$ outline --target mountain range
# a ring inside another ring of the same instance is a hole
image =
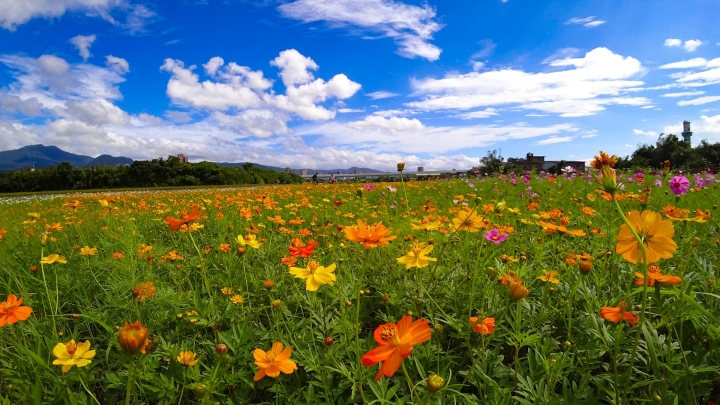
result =
[[[101,155],[95,158],[88,156],[69,153],[55,146],[38,145],[25,146],[19,149],[0,151],[0,171],[15,170],[33,167],[40,168],[54,166],[67,162],[76,167],[109,166],[114,166],[122,164],[127,165],[132,164],[134,160],[126,157],[117,157],[109,155]],[[325,173],[353,173],[356,169],[363,173],[380,172],[373,169],[352,167],[348,169],[308,169],[308,173],[320,172]],[[255,167],[284,173],[285,168],[252,163]],[[242,167],[245,163],[232,163],[224,162],[218,164],[224,166]],[[300,173],[299,169],[294,169],[294,173]]]

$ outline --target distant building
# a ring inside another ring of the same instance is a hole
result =
[[[286,173],[294,173],[294,170],[291,168],[290,167],[286,167],[285,170]]]
[[[300,175],[308,175],[308,169],[301,169],[300,171]]]
[[[544,156],[536,156],[532,153],[527,153],[525,159],[517,158],[509,158],[505,164],[512,164],[519,168],[521,171],[536,170],[538,171],[543,170],[547,170],[553,166],[561,162],[562,161],[546,161]],[[564,161],[564,165],[565,167],[569,166],[579,172],[585,172],[585,161]]]
[[[691,143],[691,137],[693,133],[691,132],[690,127],[690,122],[684,120],[683,125],[683,131],[682,135],[684,142],[689,143]]]
[[[188,161],[189,161],[187,156],[183,154],[178,154],[177,156],[181,163],[188,163]]]
[[[424,167],[418,167],[417,170],[419,172],[424,172]]]
[[[356,168],[355,170],[354,168],[353,174],[361,174],[360,170]]]

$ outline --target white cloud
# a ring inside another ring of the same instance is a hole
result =
[[[131,35],[145,32],[145,25],[157,14],[145,6],[140,4],[136,4],[128,7],[130,10],[126,18],[126,22],[121,26]]]
[[[100,16],[109,21],[114,22],[109,13],[112,9],[126,6],[126,0],[20,0],[18,1],[10,0],[0,2],[0,26],[13,32],[17,27],[36,17],[49,18],[61,17],[66,11],[74,11],[83,12],[89,16]]]
[[[643,82],[630,79],[644,72],[641,63],[636,59],[615,54],[606,48],[596,48],[581,58],[568,58],[554,61],[549,64],[556,67],[573,67],[570,69],[546,73],[530,73],[519,70],[508,69],[462,74],[449,74],[441,79],[425,79],[412,81],[416,96],[423,96],[423,100],[407,103],[408,106],[424,110],[434,110],[453,109],[465,110],[480,107],[507,105],[515,105],[520,108],[559,114],[566,117],[574,117],[594,114],[605,109],[607,104],[635,105],[639,106],[650,104],[650,100],[642,97],[627,97],[622,94],[641,86]]]
[[[120,74],[124,74],[129,72],[129,63],[125,59],[111,55],[106,55],[106,65],[112,69]]]
[[[398,96],[398,94],[386,91],[374,91],[376,92],[367,93],[366,95],[372,99],[374,100],[378,99],[382,99],[394,97]]]
[[[401,56],[410,58],[421,57],[432,61],[438,59],[441,52],[439,48],[429,43],[433,38],[433,34],[441,29],[442,25],[435,20],[436,14],[435,10],[426,4],[421,7],[391,0],[296,0],[277,7],[283,16],[303,21],[304,23],[323,21],[329,23],[331,27],[353,27],[378,32],[387,37],[393,38],[399,46],[398,52]]]
[[[673,38],[669,38],[664,41],[664,46],[669,47],[678,47],[682,45],[682,41],[679,39]]]
[[[705,94],[705,92],[703,91],[694,91],[690,92],[683,92],[673,93],[663,94],[662,97],[678,97],[695,96]]]
[[[181,111],[169,110],[167,111],[166,111],[164,115],[169,119],[175,122],[182,123],[187,123],[193,120],[192,115],[187,112]]]
[[[476,61],[472,61],[471,66],[472,66],[472,70],[476,72],[481,70],[485,65],[485,63],[483,62]]]
[[[78,49],[79,53],[85,62],[89,58],[91,54],[90,55],[89,49],[93,42],[95,41],[96,37],[95,35],[83,36],[84,35],[79,35],[74,37],[70,40],[73,45]]]
[[[677,103],[678,106],[699,105],[701,105],[713,102],[718,101],[720,100],[720,96],[703,96],[705,97],[700,97],[695,99],[689,100],[684,100]]]
[[[577,24],[582,25],[587,28],[593,28],[603,24],[607,21],[597,20],[595,16],[590,16],[583,18],[575,17],[565,22],[565,25]]]
[[[29,116],[33,117],[42,115],[43,106],[38,102],[37,98],[29,98],[24,100],[19,97],[14,95],[4,94],[0,93],[0,113],[7,113],[12,114],[17,113],[25,116]]]
[[[458,118],[465,119],[487,118],[489,117],[498,115],[497,109],[491,108],[487,108],[484,110],[474,111],[469,113],[465,113],[457,115]]]
[[[486,39],[479,42],[480,49],[474,53],[471,57],[471,59],[481,59],[489,56],[493,53],[497,46],[491,39]]]
[[[695,58],[689,60],[681,61],[662,65],[658,68],[663,69],[686,69],[691,68],[706,67],[708,63],[707,59],[701,58]],[[720,60],[720,58],[717,59]]]
[[[703,44],[703,41],[699,40],[688,40],[683,43],[683,47],[686,51],[691,52],[695,51],[697,48]]]
[[[555,136],[535,142],[536,145],[546,145],[560,143],[571,142],[574,138],[573,136],[559,137],[554,137]]]
[[[310,58],[304,56],[294,49],[290,49],[280,52],[278,57],[273,60],[270,64],[277,67],[281,70],[280,75],[285,86],[292,86],[296,84],[305,84],[315,79],[310,70],[318,70],[318,65]]]
[[[692,122],[691,129],[693,132],[693,137],[696,139],[702,139],[706,138],[715,141],[720,141],[720,115],[711,116],[701,115],[699,121],[695,120]],[[664,128],[664,133],[669,134],[673,134],[680,135],[683,131],[683,126],[681,122],[677,124],[669,125]]]
[[[505,126],[487,125],[457,126],[453,127],[443,126],[424,126],[420,129],[393,132],[380,125],[359,125],[350,123],[329,122],[317,125],[307,125],[294,128],[295,135],[304,136],[313,136],[320,135],[324,136],[323,143],[333,147],[341,146],[350,147],[356,150],[369,150],[375,152],[391,150],[406,153],[445,153],[487,146],[500,142],[515,139],[525,139],[576,131],[577,129],[568,124],[559,124],[543,127],[535,127],[520,123]]]
[[[366,110],[362,109],[357,109],[345,108],[341,108],[337,110],[337,112],[342,113],[352,113],[363,112]]]
[[[653,138],[658,136],[658,133],[654,131],[645,131],[637,129],[634,129],[633,132],[636,135],[644,136],[653,137]]]
[[[357,121],[348,123],[348,127],[356,129],[385,129],[393,132],[402,131],[418,131],[423,129],[424,125],[417,119],[409,119],[401,117],[393,117],[387,118],[376,115],[367,116],[363,121]]]

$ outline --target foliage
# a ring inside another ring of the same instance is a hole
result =
[[[502,167],[503,158],[501,155],[501,150],[495,149],[487,152],[486,156],[480,159],[480,172],[488,174],[495,174],[500,172]]]
[[[683,170],[697,172],[705,169],[711,166],[716,167],[720,166],[720,143],[709,143],[705,140],[701,141],[699,145],[693,147],[673,134],[665,135],[661,134],[654,145],[642,144],[628,157],[620,159],[616,167],[620,169],[635,169],[649,167],[657,169],[661,168],[665,160],[671,161],[674,167]]]
[[[668,192],[667,179],[647,173],[642,177],[617,179],[625,186],[619,202],[622,212],[647,209],[672,217],[677,250],[659,262],[663,274],[680,277],[681,283],[649,287],[646,307],[640,309],[644,287],[635,284],[641,266],[630,264],[614,251],[623,218],[595,187],[592,175],[527,175],[528,184],[505,175],[445,181],[375,184],[374,190],[352,184],[288,185],[239,190],[101,194],[0,202],[0,303],[14,293],[33,309],[29,318],[0,328],[0,404],[116,404],[122,401],[149,404],[621,404],[693,404],[719,400],[720,296],[717,284],[719,259],[716,178],[705,172],[689,193],[678,197]],[[374,381],[379,365],[364,366],[361,357],[379,346],[372,334],[380,325],[396,324],[409,315],[413,321],[429,320],[433,336],[417,340],[394,377]],[[70,340],[89,343],[96,353],[87,365],[76,364],[63,374],[52,349]],[[260,374],[253,352],[268,356],[275,341],[292,348],[290,367],[273,379],[270,365]],[[145,354],[125,355],[117,334],[138,319],[149,331]],[[313,260],[336,277],[308,292],[306,279],[293,277],[288,267],[314,270]],[[614,323],[600,316],[606,306],[646,316],[633,327],[626,321]],[[166,161],[142,172],[167,181]],[[396,259],[413,254],[438,261],[414,260],[408,270]],[[491,330],[475,327],[469,318],[493,319]],[[509,235],[501,242],[491,240],[499,233]],[[178,231],[170,231],[167,222],[178,225]],[[529,295],[513,294],[524,287]]]
[[[0,172],[0,192],[70,190],[176,186],[251,184],[282,184],[299,183],[303,181],[301,177],[294,174],[257,168],[248,163],[241,168],[221,166],[212,162],[182,163],[176,156],[170,156],[166,159],[159,158],[148,161],[134,161],[130,166],[75,168],[68,163],[63,163],[57,166],[33,171],[27,170]]]

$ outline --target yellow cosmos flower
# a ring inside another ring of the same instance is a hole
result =
[[[97,351],[89,350],[91,344],[88,339],[87,341],[76,344],[74,340],[63,343],[59,343],[53,348],[53,354],[58,358],[52,362],[55,365],[62,365],[63,374],[69,371],[73,365],[79,367],[83,367],[91,363],[91,360],[95,355]]]
[[[674,228],[671,222],[667,220],[663,220],[659,213],[648,210],[643,211],[642,214],[636,210],[632,210],[626,217],[642,240],[647,252],[647,259],[648,263],[653,263],[657,262],[661,259],[671,258],[677,247],[676,243],[672,239],[674,232]],[[620,229],[617,236],[616,253],[621,254],[626,261],[635,264],[643,261],[642,253],[639,245],[633,234],[627,225],[623,224]]]
[[[67,261],[65,257],[58,254],[52,254],[45,257],[41,260],[41,264],[52,264],[56,263],[67,264]]]
[[[262,245],[257,239],[256,235],[247,235],[243,237],[242,235],[238,235],[236,239],[238,243],[242,246],[248,246],[257,249]]]
[[[476,232],[484,226],[483,219],[482,217],[478,215],[473,211],[460,211],[456,217],[452,219],[454,226],[454,230],[464,230],[470,232]]]
[[[536,279],[546,282],[557,284],[561,281],[555,277],[559,274],[558,272],[553,270],[554,271],[543,270],[544,275],[536,277],[538,278]]]
[[[301,278],[306,280],[306,290],[311,291],[317,291],[320,285],[327,284],[332,286],[334,281],[336,280],[336,276],[333,273],[336,267],[335,262],[327,267],[320,266],[320,263],[312,259],[308,264],[306,268],[290,267],[289,272],[297,278]]]
[[[190,351],[183,351],[178,354],[177,360],[179,363],[188,367],[196,365],[199,361],[199,359],[195,359],[196,355],[194,352]]]
[[[33,212],[29,212],[31,213],[27,213],[27,216],[32,217],[30,218],[38,219],[40,218],[40,214]]]
[[[415,267],[420,268],[428,266],[430,261],[437,261],[436,258],[426,256],[433,250],[434,246],[432,245],[425,247],[423,243],[415,241],[411,250],[406,255],[396,259],[399,264],[405,264],[406,270]]]
[[[87,246],[80,248],[80,255],[83,256],[93,256],[97,254],[97,248],[93,247],[93,248]]]

